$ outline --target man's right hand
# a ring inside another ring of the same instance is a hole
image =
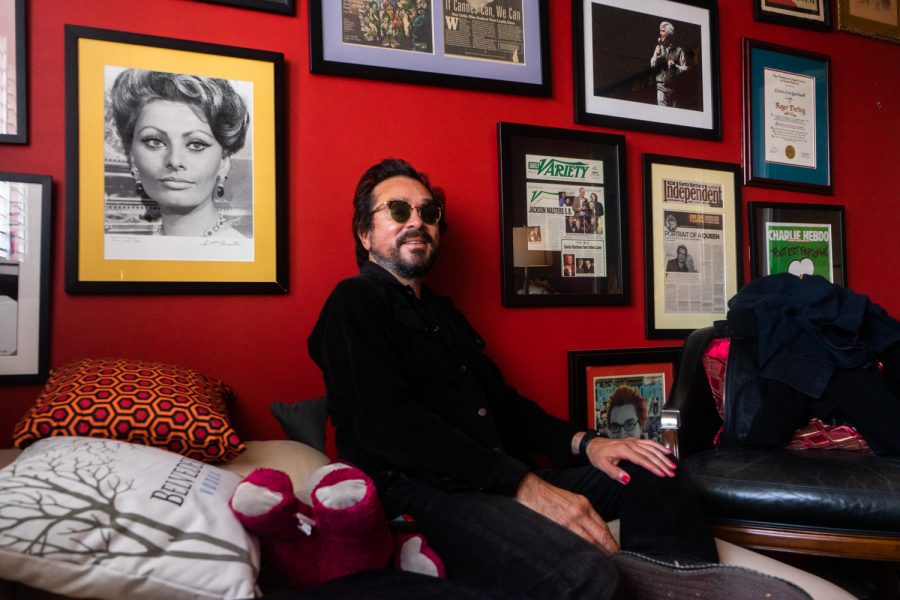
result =
[[[552,485],[532,473],[528,473],[520,484],[515,497],[517,501],[578,535],[607,554],[618,552],[620,548],[611,533],[605,521],[599,516],[585,497]]]

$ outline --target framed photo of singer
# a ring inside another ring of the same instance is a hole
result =
[[[498,123],[501,203],[501,300],[505,307],[612,305],[628,304],[630,296],[628,278],[625,143],[625,136],[509,123]]]
[[[830,128],[830,60],[827,56],[750,39],[743,39],[744,78],[744,184],[831,195],[833,191]]]
[[[283,127],[283,54],[66,25],[66,109],[67,127],[66,292],[74,293],[285,293],[287,283]]]

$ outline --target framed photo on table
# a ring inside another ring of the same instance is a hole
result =
[[[680,353],[679,347],[660,347],[647,349],[617,350],[569,351],[568,356],[569,382],[569,420],[578,427],[599,432],[615,440],[631,437],[661,441],[661,414],[674,380],[675,369]]]
[[[0,109],[0,143],[24,144],[28,142],[27,129],[28,99],[27,94],[27,69],[26,9],[25,0],[0,0],[0,38],[6,45],[0,49],[0,96]]]
[[[544,0],[468,0],[464,2],[439,0],[418,0],[402,3],[319,0],[309,0],[310,51],[310,69],[312,73],[337,75],[546,97],[551,95],[548,25],[548,3]]]
[[[692,331],[726,317],[728,299],[738,291],[743,279],[742,267],[740,209],[741,205],[740,165],[645,153],[643,157],[646,336],[650,339],[685,338]]]
[[[847,287],[846,248],[843,205],[833,205],[764,202],[748,202],[749,219],[751,272],[753,278],[787,272],[798,276],[815,274],[821,276],[838,285]]]
[[[631,0],[573,0],[574,77],[575,81],[575,120],[579,123],[706,139],[721,139],[719,67],[718,10],[716,2],[707,0],[654,0],[650,2],[635,2]]]
[[[761,21],[825,31],[832,31],[831,0],[753,0],[755,19]]]
[[[508,123],[498,123],[501,203],[501,298],[504,306],[518,307],[627,304],[629,300],[627,241],[627,207],[624,136]]]
[[[73,293],[285,293],[287,288],[286,215],[283,127],[283,55],[276,53],[66,25],[67,194],[66,225],[66,291]],[[144,98],[166,98],[146,103]],[[196,115],[198,104],[205,118]]]
[[[866,36],[893,42],[900,42],[900,3],[896,0],[836,0],[837,22],[837,29]]]
[[[833,194],[830,146],[830,57],[749,39],[744,39],[744,174],[745,184],[824,194]]]
[[[294,15],[296,8],[296,0],[202,0],[207,2],[248,8],[263,11],[290,15]]]
[[[48,375],[49,358],[49,322],[51,215],[51,180],[50,176],[0,172],[0,384],[42,383]]]

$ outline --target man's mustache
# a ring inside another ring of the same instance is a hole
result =
[[[434,245],[434,240],[426,231],[410,230],[401,235],[397,240],[398,245],[402,244],[412,239],[419,239],[426,242],[431,245]]]

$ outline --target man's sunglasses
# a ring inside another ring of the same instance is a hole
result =
[[[372,210],[372,214],[387,206],[391,217],[396,223],[404,223],[410,219],[413,208],[417,211],[422,221],[429,225],[433,225],[440,221],[442,214],[442,207],[438,204],[434,202],[428,202],[417,207],[404,200],[387,200]]]

